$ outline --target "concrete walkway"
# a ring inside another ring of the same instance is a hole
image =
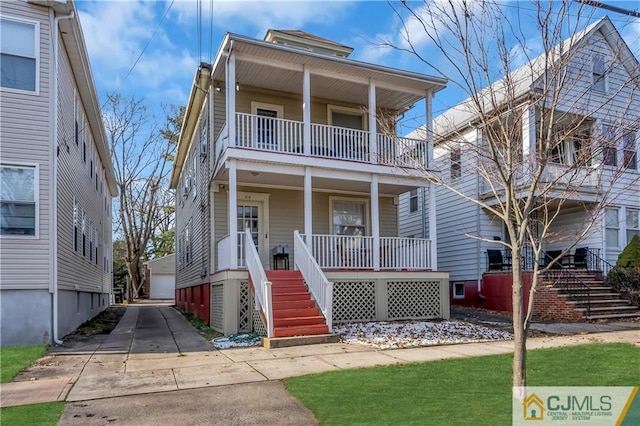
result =
[[[130,401],[139,409],[131,413],[141,417],[140,407],[158,405],[158,410],[172,406],[171,401],[182,401],[186,408],[202,398],[226,408],[215,415],[220,419],[236,410],[256,413],[256,410],[246,410],[247,404],[255,409],[261,395],[273,403],[260,408],[262,425],[271,414],[278,424],[283,424],[277,412],[266,410],[267,406],[276,406],[293,415],[291,424],[313,424],[314,418],[299,402],[289,397],[279,379],[301,375],[359,367],[511,353],[513,346],[511,341],[465,344],[380,351],[365,347],[339,343],[276,349],[266,349],[259,347],[216,350],[173,307],[147,304],[130,306],[112,333],[79,345],[53,348],[33,367],[20,374],[14,383],[2,384],[0,406],[21,405],[49,401],[70,401],[59,424],[107,424],[109,410],[121,397],[138,396]],[[597,341],[606,342],[627,342],[640,346],[640,331],[634,329],[602,333],[532,338],[528,338],[528,349],[549,348]],[[212,424],[211,412],[200,418],[203,424]],[[126,424],[152,424],[146,422],[136,423],[135,417],[129,417]],[[124,422],[124,411],[117,408],[118,419]],[[242,424],[254,423],[249,417]],[[198,424],[195,417],[190,424]]]

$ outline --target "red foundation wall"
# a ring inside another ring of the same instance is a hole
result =
[[[198,317],[210,325],[210,283],[206,283],[204,284],[175,290],[175,303],[177,307]]]

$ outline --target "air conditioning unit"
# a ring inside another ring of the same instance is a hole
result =
[[[199,147],[199,153],[201,157],[205,157],[207,154],[207,146],[206,142],[202,142]]]
[[[190,190],[189,186],[184,186],[182,189],[182,195],[183,197],[187,197],[190,191]]]

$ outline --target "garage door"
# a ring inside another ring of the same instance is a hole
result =
[[[173,299],[175,296],[175,279],[174,275],[152,275],[150,285],[150,298],[155,299]]]

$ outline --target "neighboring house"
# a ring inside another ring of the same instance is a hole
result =
[[[562,189],[566,201],[551,230],[556,239],[543,248],[552,258],[574,245],[569,251],[581,268],[607,272],[632,236],[640,233],[640,165],[637,158],[640,103],[638,80],[639,63],[609,19],[605,17],[579,33],[571,43],[572,54],[568,75],[577,80],[561,100],[571,106],[569,110],[556,111],[558,117],[577,116],[584,120],[584,128],[577,129],[581,136],[590,135],[590,141],[603,140],[602,135],[613,135],[619,146],[604,149],[596,161],[573,181],[570,190]],[[510,309],[511,299],[510,280],[497,297],[503,299],[499,302],[485,303],[490,296],[486,280],[496,278],[486,271],[509,270],[508,254],[500,244],[490,242],[508,239],[501,221],[485,210],[439,186],[436,190],[438,263],[439,267],[450,272],[452,287],[452,303],[475,304]],[[474,173],[471,155],[455,143],[461,140],[472,143],[482,143],[483,131],[478,125],[472,109],[463,102],[433,120],[436,139],[435,157],[447,179],[471,197],[492,199],[489,182]],[[515,81],[522,81],[513,97],[520,100],[523,152],[529,152],[533,158],[539,137],[533,124],[540,120],[540,109],[533,107],[531,95],[545,69],[535,65],[543,59],[534,59],[534,66],[525,65],[513,73]],[[423,237],[425,228],[425,199],[429,191],[420,189],[400,195],[400,235]],[[574,139],[567,138],[555,161],[547,165],[548,177],[559,176],[575,159]],[[600,201],[603,193],[612,190],[605,213],[601,215],[585,238],[575,244],[578,225],[588,223],[590,214]],[[615,183],[610,179],[615,170],[623,170]],[[526,258],[525,269],[532,269],[532,259]],[[557,123],[558,131],[564,131],[563,123]],[[488,254],[495,254],[497,258],[490,262]],[[413,136],[423,134],[424,130],[415,132]],[[583,281],[590,279],[585,274]]]
[[[144,262],[145,270],[145,296],[151,299],[174,299],[175,295],[175,254],[172,254]]]
[[[73,1],[13,1],[2,3],[0,29],[1,33],[0,126],[1,141],[0,164],[1,225],[0,230],[0,279],[1,345],[50,344],[108,307],[111,288],[112,242],[111,199],[117,192],[106,136],[76,8]]]
[[[303,32],[269,30],[264,41],[227,33],[212,65],[203,64],[197,71],[183,124],[170,186],[176,190],[176,305],[195,313],[225,334],[256,329],[270,336],[326,333],[337,322],[384,319],[448,317],[448,274],[437,270],[433,240],[398,238],[397,195],[430,184],[418,167],[432,155],[431,144],[378,132],[380,115],[396,117],[419,101],[426,99],[427,124],[430,120],[432,96],[447,83],[442,79],[348,59],[351,48]]]

